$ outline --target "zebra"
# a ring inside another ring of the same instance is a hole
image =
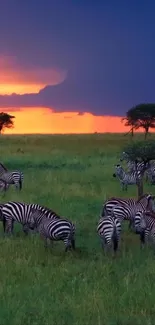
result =
[[[137,211],[137,214],[136,212],[134,220],[135,224],[135,229],[136,233],[140,235],[140,239],[142,247],[145,243],[146,238],[148,241],[149,237],[153,239],[154,243],[155,241],[155,214],[149,211],[145,210],[140,210],[142,211]]]
[[[115,171],[116,171],[113,175],[113,177],[118,177],[119,180],[122,186],[122,190],[126,190],[127,191],[128,184],[129,185],[133,185],[137,184],[137,178],[136,174],[139,174],[138,175],[138,179],[140,179],[141,175],[141,171],[137,171],[137,173],[136,172],[130,173],[126,173],[121,165],[117,164],[115,167]]]
[[[113,243],[113,248],[114,252],[116,252],[118,248],[118,244],[120,237],[121,229],[121,225],[120,221],[116,218],[114,218],[111,216],[107,216],[105,217],[101,217],[98,223],[97,229],[98,235],[99,235],[101,239],[102,247],[104,249],[107,247],[105,246],[110,247]]]
[[[47,218],[47,216],[44,212],[38,211],[33,210],[32,217],[34,221],[34,228],[37,228],[38,233],[39,232],[45,243],[44,245],[47,249],[47,242],[48,238],[51,242],[53,241],[57,241],[61,240],[64,242],[65,246],[65,251],[66,253],[70,247],[74,250],[75,250],[75,237],[74,239],[75,233],[75,225],[70,221],[66,219],[61,218],[55,214],[52,219]]]
[[[138,211],[147,210],[153,212],[154,210],[154,199],[155,197],[149,194],[147,196],[146,194],[142,196],[135,202],[130,201],[130,206],[127,202],[126,204],[125,202],[120,205],[115,205],[114,207],[111,211],[111,216],[112,216],[116,218],[121,222],[124,220],[128,220],[129,222],[129,227],[130,229],[132,225],[134,229],[133,230],[135,231],[134,223],[134,219],[136,214]]]
[[[145,166],[144,162],[137,162],[137,167],[136,165],[134,161],[130,160],[129,155],[125,152],[123,152],[121,157],[120,159],[121,163],[122,161],[126,161],[129,174],[130,173],[132,173],[136,171],[136,166],[137,168],[137,171],[141,171],[139,172],[143,171],[143,170]]]
[[[104,202],[103,207],[101,213],[101,217],[111,215],[111,212],[113,208],[117,205],[121,205],[124,204],[131,205],[136,203],[137,201],[136,199],[128,198],[124,198],[112,197],[108,199],[107,199],[105,203]]]
[[[33,220],[31,216],[32,216],[33,209],[37,209],[43,211],[48,218],[53,218],[55,214],[57,218],[58,218],[58,215],[56,215],[55,212],[45,207],[43,207],[38,204],[27,204],[19,202],[9,201],[9,202],[2,204],[1,212],[3,216],[2,219],[3,219],[3,223],[4,233],[13,234],[13,229],[14,223],[15,221],[22,224],[23,226],[23,232],[27,235],[29,231],[29,228],[32,229],[32,223],[34,224]]]
[[[9,188],[10,184],[8,184],[5,180],[1,179],[0,180],[0,191],[5,193]]]
[[[146,181],[149,181],[151,185],[155,184],[155,163],[153,160],[152,162],[148,164],[148,167],[146,171]]]
[[[17,170],[13,171],[8,171],[8,170],[1,162],[0,164],[0,178],[8,184],[14,184],[16,188],[17,189],[21,190],[22,189],[22,185],[24,177],[22,172]]]

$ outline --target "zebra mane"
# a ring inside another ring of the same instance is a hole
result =
[[[8,171],[8,170],[1,162],[0,165],[3,169],[3,170]]]
[[[149,216],[155,219],[155,213],[154,213],[150,211],[145,211],[145,215],[148,216]]]
[[[152,195],[151,195],[147,193],[144,194],[138,198],[137,203],[139,203],[139,201],[140,201],[144,198],[148,196],[148,197],[152,198]]]

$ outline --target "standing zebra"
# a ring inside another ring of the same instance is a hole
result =
[[[106,216],[108,217],[102,217],[99,221],[97,228],[98,235],[100,236],[103,249],[106,247],[106,244],[109,248],[113,243],[113,248],[114,252],[116,252],[118,248],[118,243],[120,238],[121,228],[121,224],[117,218],[114,218],[110,216]]]
[[[153,161],[149,163],[148,166],[147,170],[146,171],[146,181],[150,180],[148,181],[152,184],[150,185],[155,184],[155,162]]]
[[[113,177],[118,177],[119,180],[121,184],[122,188],[122,190],[126,190],[127,191],[128,184],[129,185],[133,185],[137,184],[137,182],[136,172],[128,173],[125,172],[122,166],[118,164],[118,165],[115,166],[115,174],[114,172]],[[138,178],[142,177],[141,176],[141,172],[139,170],[137,173],[138,174]]]
[[[126,161],[129,174],[130,173],[132,173],[136,171],[136,166],[135,162],[130,160],[129,155],[125,152],[123,152],[121,157],[120,159],[121,163],[122,161]],[[143,172],[144,166],[145,168],[144,162],[138,162],[137,165],[137,171],[141,172],[142,170]]]
[[[75,250],[75,241],[74,237],[75,233],[75,228],[74,224],[70,221],[66,219],[63,219],[58,216],[58,218],[55,212],[52,219],[48,219],[46,214],[45,213],[38,210],[33,210],[32,217],[34,221],[34,228],[35,226],[43,239],[44,239],[45,243],[45,247],[47,247],[47,240],[54,241],[58,241],[62,240],[64,242],[65,246],[65,251],[67,252],[69,248],[71,248]]]
[[[132,224],[134,227],[135,217],[136,213],[139,211],[146,210],[153,211],[154,209],[154,196],[150,195],[142,195],[136,202],[132,201],[130,202],[130,206],[127,202],[126,204],[125,202],[120,205],[115,205],[111,212],[111,215],[118,219],[121,223],[124,220],[128,220],[129,222],[129,227],[130,229]],[[135,228],[134,229],[135,231]]]
[[[145,244],[145,240],[147,239],[148,241],[149,237],[153,240],[154,244],[155,242],[155,214],[149,211],[140,210],[142,211],[138,211],[135,216],[135,227],[136,233],[140,234],[140,238],[141,244]]]
[[[13,229],[14,223],[15,222],[21,223],[23,226],[23,230],[26,235],[28,234],[29,228],[32,229],[32,221],[34,225],[32,215],[33,209],[37,209],[44,212],[47,217],[50,218],[54,218],[55,215],[57,219],[59,216],[55,214],[56,213],[52,211],[45,207],[43,207],[37,204],[27,204],[19,202],[8,202],[3,204],[1,210],[3,217],[3,222],[4,232],[11,234],[13,233]]]
[[[5,166],[1,163],[0,164],[0,178],[8,184],[14,184],[16,188],[16,189],[20,189],[21,191],[22,187],[23,179],[24,177],[22,172],[17,170],[13,171],[8,171]]]

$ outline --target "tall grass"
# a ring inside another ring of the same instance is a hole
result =
[[[133,197],[137,194],[134,186],[129,187],[128,193],[123,193],[117,180],[113,178],[114,164],[119,162],[119,156],[122,148],[129,138],[118,135],[95,135],[21,136],[1,136],[0,141],[1,155],[0,160],[10,169],[21,169],[24,174],[23,190],[19,193],[13,187],[8,191],[5,198],[1,197],[1,203],[10,200],[39,203],[50,207],[61,215],[74,221],[77,229],[76,241],[77,251],[65,254],[63,243],[54,243],[54,247],[45,251],[43,244],[38,236],[31,235],[25,238],[20,227],[16,224],[14,238],[4,238],[1,226],[0,251],[0,325],[6,325],[71,325],[103,325],[154,324],[155,306],[154,300],[155,294],[155,258],[154,251],[150,248],[140,249],[139,238],[125,228],[123,232],[120,250],[115,260],[109,255],[105,256],[101,248],[101,244],[96,232],[96,228],[100,212],[104,199],[109,196],[126,196]],[[155,192],[153,187],[145,185],[145,192]]]

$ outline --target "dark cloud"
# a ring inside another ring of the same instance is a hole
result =
[[[0,34],[1,38],[0,49],[0,54],[15,55],[20,65],[46,68],[57,67],[68,71],[66,80],[59,85],[46,87],[37,94],[14,95],[8,96],[0,96],[0,107],[22,107],[41,106],[53,108],[57,111],[66,111],[91,112],[97,115],[109,114],[114,115],[123,115],[128,108],[140,102],[155,101],[154,86],[155,82],[155,67],[154,63],[155,51],[154,35],[155,25],[154,15],[155,9],[155,3],[139,3],[139,6],[131,0],[128,5],[122,1],[80,1],[37,0],[37,3],[29,0],[25,1],[15,1],[4,0],[2,4],[0,14]]]

